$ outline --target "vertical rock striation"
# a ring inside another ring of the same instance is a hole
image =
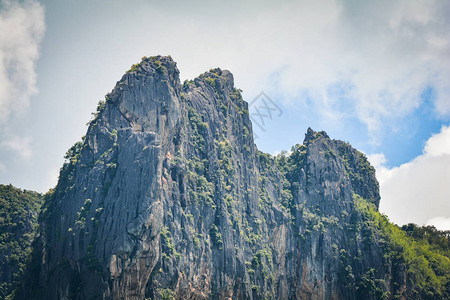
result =
[[[46,202],[41,218],[41,233],[35,247],[32,271],[18,298],[62,299],[166,299],[170,298],[195,299],[294,299],[373,299],[402,292],[406,287],[400,263],[394,264],[386,257],[376,229],[362,226],[365,217],[358,208],[359,202],[376,211],[380,198],[374,173],[365,156],[346,143],[330,139],[325,132],[308,131],[303,144],[294,146],[290,155],[284,154],[274,157],[256,150],[247,105],[234,85],[232,73],[219,69],[213,69],[181,85],[175,62],[169,57],[143,58],[141,63],[133,66],[99,105],[96,117],[90,124],[86,136],[69,150],[56,189]]]

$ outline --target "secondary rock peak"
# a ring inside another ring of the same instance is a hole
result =
[[[321,136],[325,137],[325,138],[329,139],[329,138],[328,134],[324,131],[321,131],[317,132],[312,129],[309,126],[305,135],[304,144],[305,144]]]
[[[227,70],[223,70],[219,68],[214,68],[198,76],[195,80],[202,80],[213,86],[215,86],[218,82],[222,83],[222,85],[226,86],[230,89],[234,87],[234,78],[231,72]]]

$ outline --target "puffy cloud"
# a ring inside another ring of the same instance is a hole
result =
[[[35,68],[36,62],[39,56],[39,46],[45,30],[44,9],[40,3],[34,0],[20,1],[0,0],[0,7],[0,102],[0,123],[6,122],[11,113],[16,113],[21,111],[29,105],[29,99],[32,94],[36,93],[36,75]]]
[[[367,155],[367,157],[371,164],[378,170],[378,168],[382,167],[387,161],[387,160],[384,154],[382,153],[374,153],[376,154]]]
[[[59,175],[59,169],[57,168],[52,168],[52,169],[47,170],[46,183],[43,190],[45,192],[49,190],[50,188],[54,188],[56,185],[58,181]]]
[[[427,142],[424,150],[426,155],[431,156],[437,156],[450,155],[450,127],[445,127],[445,126],[441,128],[441,130],[440,134],[433,135]]]
[[[436,217],[432,218],[426,222],[426,225],[432,225],[436,227],[437,229],[442,230],[450,230],[450,217]]]
[[[32,155],[32,150],[30,144],[31,140],[27,137],[21,137],[9,134],[5,134],[7,135],[2,136],[3,141],[0,142],[0,148],[6,149],[10,151],[12,151],[18,154],[23,158],[25,159],[29,159]]]
[[[450,17],[450,3],[444,0],[426,1],[387,1],[324,0],[320,1],[282,1],[277,4],[246,6],[253,1],[246,1],[241,7],[234,5],[224,7],[222,17],[215,14],[208,14],[208,5],[198,11],[206,16],[192,20],[192,15],[182,15],[178,18],[177,29],[182,23],[183,31],[176,31],[166,27],[178,45],[166,45],[178,60],[186,78],[191,78],[213,63],[231,69],[236,75],[237,84],[254,97],[262,89],[272,94],[279,94],[284,101],[293,105],[300,105],[305,109],[320,111],[324,120],[340,119],[356,115],[374,136],[388,124],[394,123],[398,117],[404,117],[423,105],[422,93],[430,87],[436,96],[433,102],[435,114],[442,118],[450,118]],[[166,19],[166,6],[157,11],[159,20]],[[248,15],[233,12],[244,7],[249,11]],[[156,36],[155,43],[163,43],[163,37]],[[192,47],[192,40],[196,40],[196,47]],[[207,15],[214,15],[216,19],[212,20]]]
[[[450,2],[443,0],[356,1],[352,0],[290,0],[266,2],[247,0],[218,3],[202,0],[193,3],[186,1],[151,1],[137,0],[131,10],[126,2],[116,0],[106,7],[98,3],[90,4],[82,16],[75,14],[68,32],[75,35],[62,46],[66,58],[73,53],[82,56],[82,62],[104,59],[118,65],[129,65],[144,55],[171,54],[179,65],[182,79],[192,79],[209,68],[217,66],[231,70],[235,75],[236,85],[243,89],[246,100],[251,100],[263,90],[290,109],[289,105],[301,107],[301,111],[312,111],[324,128],[342,125],[344,121],[357,119],[366,126],[375,142],[379,142],[386,126],[401,126],[395,121],[421,108],[423,91],[431,88],[434,97],[431,101],[435,114],[444,119],[450,118],[450,46]],[[80,74],[86,73],[86,65],[79,63],[79,70],[66,59],[64,66],[70,66]],[[96,30],[78,31],[81,18],[84,27]],[[100,93],[111,88],[105,84]],[[105,73],[109,72],[110,66],[105,66]],[[111,82],[122,74],[117,73]]]
[[[385,160],[382,154],[367,156],[375,167],[380,185],[381,198],[380,207],[380,211],[387,214],[392,221],[398,224],[404,224],[412,222],[422,225],[425,224],[431,224],[441,229],[450,230],[450,190],[448,186],[450,179],[450,127],[443,126],[438,134],[433,135],[426,143],[423,154],[411,161],[398,167],[390,169],[384,166]]]

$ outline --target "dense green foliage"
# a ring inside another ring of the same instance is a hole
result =
[[[450,299],[450,259],[434,250],[436,243],[429,244],[425,238],[420,239],[411,235],[402,230],[397,226],[389,221],[386,216],[379,213],[374,205],[356,195],[355,200],[356,207],[360,214],[362,219],[361,224],[363,232],[370,236],[378,236],[378,240],[383,246],[385,262],[392,264],[394,269],[401,264],[406,267],[406,295],[398,294],[392,296],[396,299],[400,299],[402,295],[412,299]],[[416,228],[418,232],[422,231],[415,225],[410,227]],[[400,286],[401,282],[395,282]],[[427,232],[426,228],[423,232]]]
[[[290,155],[287,155],[287,152],[283,152],[275,157],[275,164],[277,168],[280,172],[281,177],[280,179],[282,186],[280,198],[280,203],[291,212],[293,210],[295,211],[296,208],[292,206],[293,195],[297,195],[299,188],[299,183],[300,172],[305,162],[306,154],[306,147],[300,144],[296,144],[296,145],[292,147]]]
[[[32,251],[31,244],[35,237],[38,225],[37,220],[40,208],[42,204],[42,195],[35,192],[25,190],[21,190],[10,185],[0,185],[0,269],[1,273],[0,290],[0,299],[4,299],[13,292],[14,286],[18,284],[25,270],[26,264]]]
[[[406,232],[406,234],[414,239],[419,242],[428,242],[435,252],[436,251],[450,258],[450,230],[444,231],[437,230],[434,226],[423,226],[421,227],[415,224],[411,223],[401,227],[402,230]]]

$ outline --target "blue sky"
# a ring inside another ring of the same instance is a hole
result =
[[[210,68],[219,67],[230,70],[234,74],[236,86],[244,91],[244,99],[250,102],[262,91],[282,109],[282,115],[266,121],[265,131],[255,128],[258,137],[256,143],[260,149],[273,154],[302,142],[307,128],[327,131],[330,137],[347,141],[367,155],[376,167],[382,195],[381,209],[396,223],[416,222],[450,229],[450,193],[446,188],[445,179],[450,178],[450,134],[447,129],[450,123],[450,4],[446,1],[332,1],[173,1],[106,1],[32,0],[20,1],[0,0],[0,182],[43,192],[55,185],[65,151],[85,134],[86,126],[97,104],[114,86],[128,68],[143,56],[170,54],[177,61],[182,80],[194,78]]]
[[[256,142],[260,148],[267,152],[274,154],[282,150],[289,150],[291,146],[302,141],[307,128],[311,127],[315,130],[325,130],[332,138],[350,141],[353,146],[366,154],[383,153],[387,160],[384,166],[395,167],[408,162],[421,155],[426,142],[432,135],[440,132],[442,126],[448,124],[445,119],[436,118],[432,110],[432,103],[433,93],[430,89],[422,94],[422,104],[410,114],[394,120],[386,120],[391,123],[384,132],[378,132],[376,136],[377,141],[372,142],[373,137],[364,124],[352,114],[352,107],[342,107],[336,108],[350,115],[339,120],[339,125],[329,124],[323,120],[321,115],[315,110],[313,105],[308,104],[297,107],[283,105],[282,97],[276,93],[270,94],[271,99],[277,103],[282,110],[282,116],[273,115],[271,120],[267,118],[264,131],[256,126],[254,129],[258,135]],[[256,112],[250,107],[251,112]]]

